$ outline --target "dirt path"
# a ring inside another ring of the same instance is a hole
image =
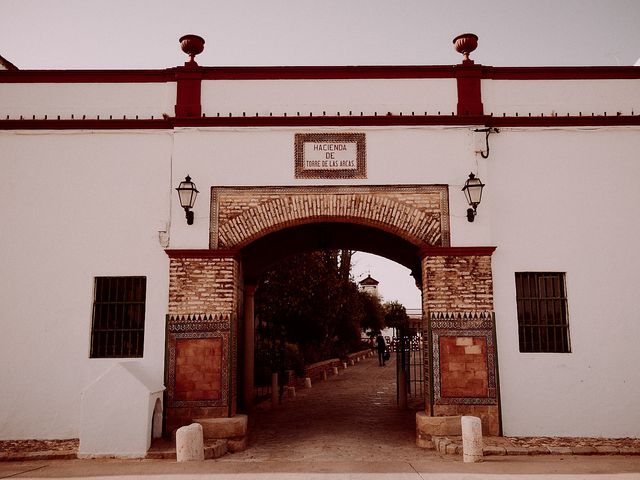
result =
[[[369,461],[391,458],[398,460],[414,459],[418,456],[434,455],[415,446],[415,411],[400,411],[396,404],[396,391],[395,358],[388,362],[386,367],[379,367],[376,358],[370,358],[348,368],[337,377],[331,376],[327,381],[314,384],[311,389],[298,390],[295,398],[288,399],[277,409],[257,412],[255,423],[251,426],[249,450],[229,457],[235,460],[339,460],[343,459]]]

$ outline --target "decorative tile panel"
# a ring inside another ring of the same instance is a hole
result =
[[[231,315],[197,314],[199,315],[167,315],[167,407],[218,407],[229,405],[230,377],[230,332],[233,319]]]

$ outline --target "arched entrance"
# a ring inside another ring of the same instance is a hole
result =
[[[482,417],[485,433],[499,433],[498,398],[496,372],[490,247],[450,247],[448,188],[442,185],[364,187],[355,186],[259,187],[212,187],[210,250],[169,250],[170,265],[169,312],[167,317],[166,398],[166,429],[170,431],[198,417],[232,417],[243,400],[239,396],[252,383],[253,367],[250,360],[239,359],[238,351],[247,353],[253,342],[253,292],[256,279],[272,262],[292,253],[316,249],[347,248],[379,254],[408,267],[422,290],[428,352],[425,356],[425,402],[427,414],[434,415],[473,414]]]

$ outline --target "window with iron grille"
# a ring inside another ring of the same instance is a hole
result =
[[[568,313],[564,273],[552,272],[515,272],[517,309],[519,333],[519,352],[570,353],[570,345]]]
[[[134,276],[124,277],[95,277],[90,358],[143,357],[145,311],[146,285],[146,277]]]

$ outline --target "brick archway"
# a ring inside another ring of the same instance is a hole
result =
[[[253,277],[265,266],[257,259],[280,255],[275,246],[284,246],[283,252],[300,247],[316,248],[315,239],[326,236],[326,244],[334,247],[365,238],[370,242],[348,244],[394,259],[410,267],[422,282],[424,316],[427,321],[425,336],[429,350],[426,372],[427,413],[433,415],[472,414],[481,416],[486,433],[497,434],[499,430],[491,269],[491,248],[450,247],[448,200],[448,187],[442,185],[404,186],[212,187],[209,250],[167,250],[170,260],[169,313],[167,317],[167,422],[168,431],[202,417],[235,416],[240,392],[247,391],[252,381]]]
[[[211,221],[210,248],[240,248],[269,233],[301,224],[324,221],[352,222],[373,227],[391,233],[419,246],[449,246],[448,188],[442,185],[408,186],[333,187],[213,187],[211,198]]]

